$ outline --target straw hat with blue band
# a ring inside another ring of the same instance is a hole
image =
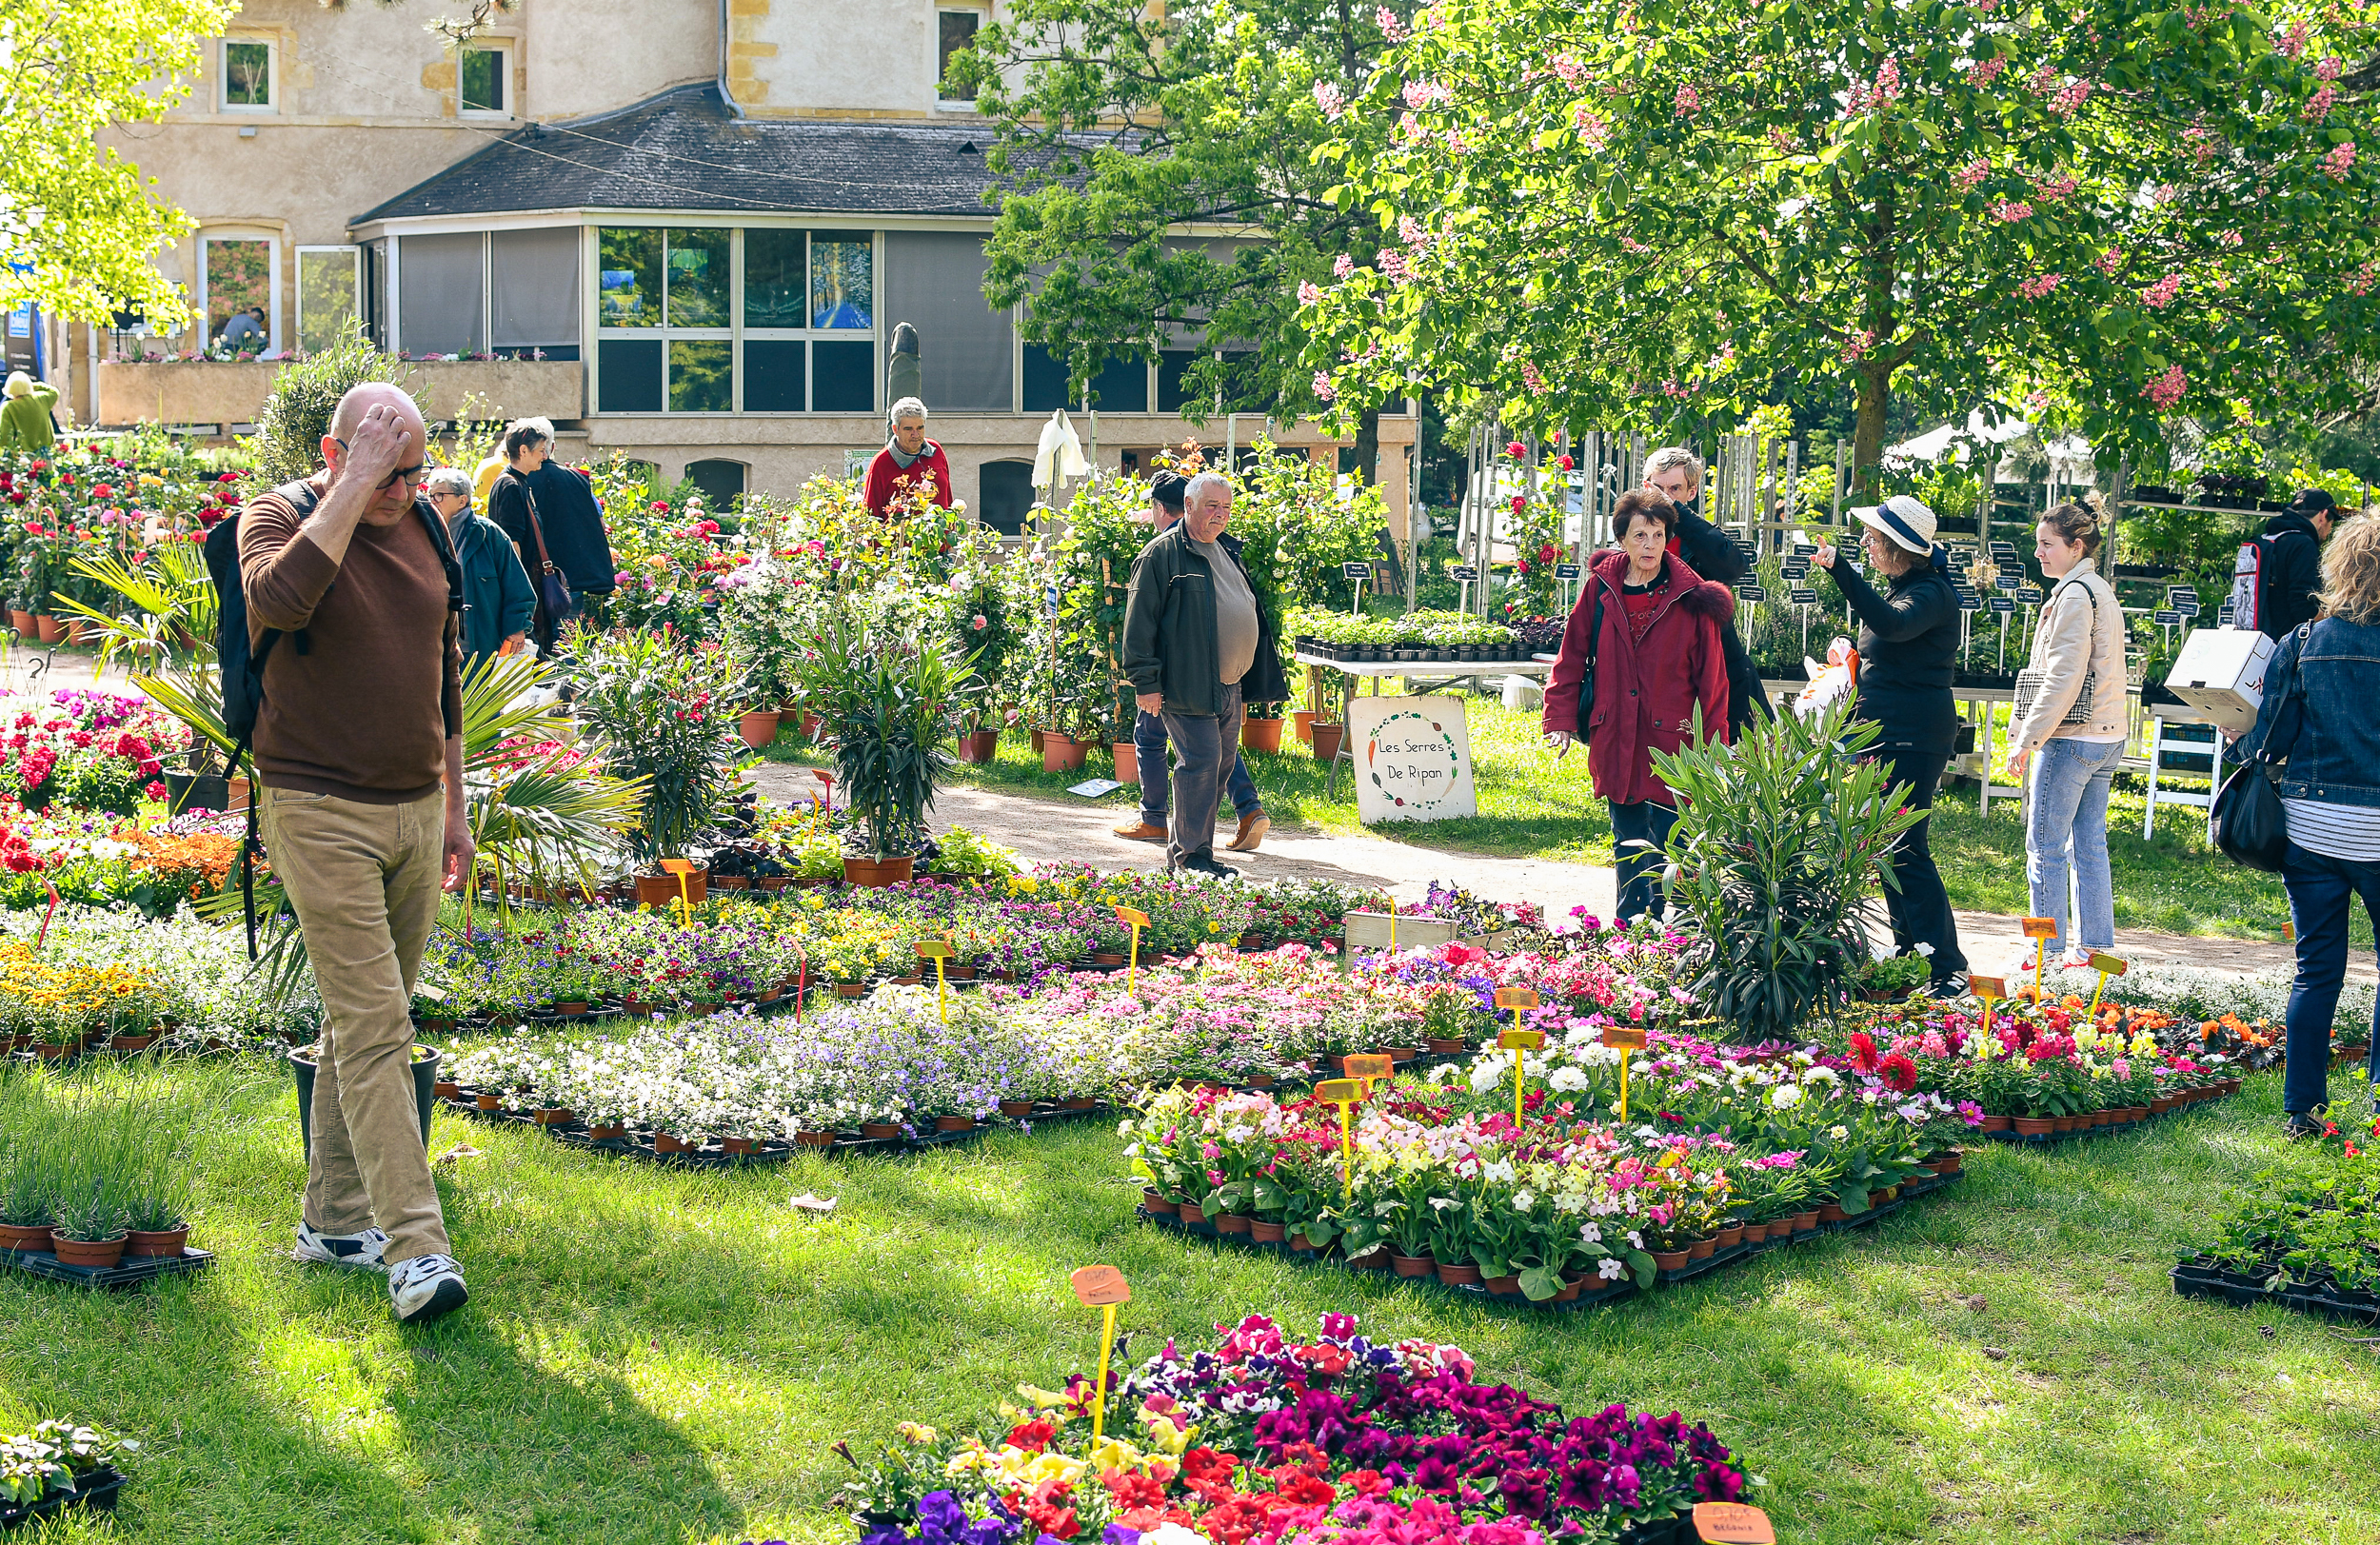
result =
[[[1891,497],[1878,506],[1855,507],[1850,512],[1860,522],[1880,531],[1898,547],[1917,556],[1928,556],[1933,552],[1937,523],[1934,512],[1919,500],[1907,494]]]

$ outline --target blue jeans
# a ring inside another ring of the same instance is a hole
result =
[[[1616,914],[1626,923],[1649,913],[1656,921],[1666,917],[1666,893],[1660,878],[1667,861],[1663,850],[1676,819],[1676,808],[1648,801],[1635,803],[1610,802],[1618,884]],[[1652,845],[1632,847],[1632,842]]]
[[[2052,738],[2034,754],[2027,845],[2030,901],[2033,916],[2053,918],[2061,931],[2049,941],[2053,951],[2066,947],[2075,934],[2083,950],[2108,950],[2113,948],[2112,873],[2107,842],[2107,810],[2113,773],[2122,756],[2125,743]],[[2069,930],[2070,871],[2074,881],[2072,908],[2073,928]]]
[[[2347,861],[2313,853],[2290,842],[2282,868],[2295,936],[2296,973],[2287,1009],[2288,1052],[2284,1092],[2285,1111],[2292,1115],[2315,1112],[2328,1103],[2331,1033],[2349,954],[2350,901],[2360,898],[2367,915],[2380,930],[2380,863]],[[2366,1068],[2368,1081],[2380,1059],[2380,1008],[2376,1008],[2374,1049]]]
[[[1147,824],[1160,826],[1168,824],[1167,740],[1163,717],[1138,709],[1133,740],[1140,771],[1142,819]],[[1262,812],[1261,802],[1241,757],[1236,753],[1227,782],[1227,792],[1236,813],[1242,818]]]

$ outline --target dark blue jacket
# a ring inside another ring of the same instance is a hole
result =
[[[462,643],[466,674],[484,656],[493,655],[505,638],[527,631],[536,603],[534,590],[511,542],[501,528],[483,515],[466,514],[456,528],[458,557],[463,573],[465,604]]]
[[[2363,807],[2380,807],[2380,718],[2371,708],[2380,698],[2380,626],[2332,618],[2313,622],[2302,644],[2296,632],[2283,639],[2266,674],[2266,687],[2255,726],[2226,757],[2238,762],[2254,756],[2264,745],[2295,676],[2303,688],[2303,720],[2278,785],[2282,797]]]
[[[1825,571],[1834,580],[1861,624],[1856,644],[1859,657],[1856,717],[1880,723],[1879,749],[1948,756],[1954,745],[1958,723],[1952,688],[1961,619],[1957,596],[1937,562],[1894,577],[1881,594],[1844,557]]]

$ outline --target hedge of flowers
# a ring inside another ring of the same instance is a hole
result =
[[[0,912],[0,961],[20,962],[0,966],[0,1022],[26,1046],[91,1047],[110,1039],[115,1045],[146,1045],[152,1035],[169,1050],[198,1051],[243,1045],[281,1045],[313,1035],[321,1020],[321,1002],[307,974],[284,999],[262,992],[250,981],[243,930],[201,921],[186,911],[170,918],[150,918],[129,906],[103,908],[63,904],[54,912]]]
[[[1437,1539],[1466,1545],[1539,1545],[1660,1537],[1697,1501],[1732,1501],[1762,1484],[1703,1424],[1613,1405],[1578,1416],[1510,1386],[1474,1383],[1475,1362],[1461,1348],[1414,1339],[1374,1342],[1348,1314],[1328,1314],[1309,1342],[1255,1315],[1219,1332],[1216,1346],[1185,1352],[1169,1340],[1162,1351],[1114,1382],[1105,1405],[1104,1436],[1092,1439],[1092,1378],[1077,1374],[1054,1391],[1025,1384],[977,1432],[947,1434],[912,1422],[844,1490],[857,1501],[862,1545],[1380,1545]]]

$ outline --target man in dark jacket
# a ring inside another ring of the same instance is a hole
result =
[[[1679,517],[1668,547],[1702,579],[1732,586],[1744,579],[1749,565],[1733,541],[1697,512],[1705,464],[1687,446],[1668,446],[1651,453],[1644,467],[1644,486],[1667,497]],[[1740,739],[1757,717],[1772,712],[1755,667],[1731,616],[1719,625],[1729,676],[1729,720],[1732,739]]]
[[[1225,781],[1237,757],[1244,703],[1284,701],[1288,695],[1274,624],[1247,577],[1237,542],[1223,534],[1231,513],[1231,483],[1220,473],[1204,472],[1191,479],[1185,493],[1185,519],[1150,542],[1134,562],[1127,597],[1121,664],[1142,711],[1160,714],[1176,756],[1170,816],[1169,866],[1227,878],[1237,873],[1213,857],[1214,829]]]
[[[2277,642],[2317,616],[2321,545],[2329,539],[2334,517],[2334,501],[2329,493],[2318,488],[2299,490],[2288,510],[2270,517],[2266,523],[2258,584],[2257,627]]]

